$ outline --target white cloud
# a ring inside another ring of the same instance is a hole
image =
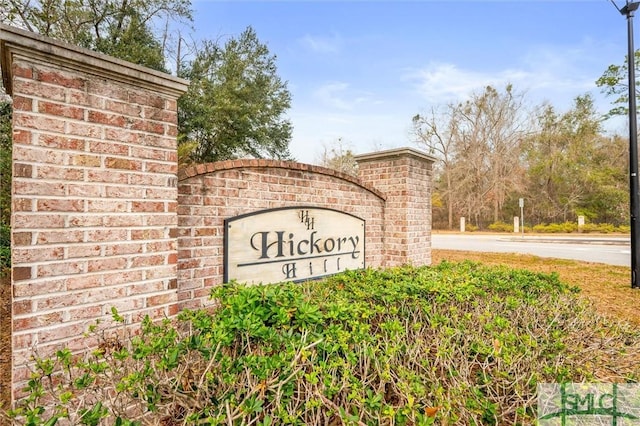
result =
[[[377,81],[344,80],[327,82],[313,89],[313,85],[298,85],[298,89],[304,87],[307,95],[303,101],[294,102],[291,116],[294,127],[291,151],[301,162],[315,162],[324,145],[330,145],[340,138],[351,146],[355,153],[365,153],[381,147],[387,148],[413,145],[409,133],[412,116],[425,108],[466,100],[472,93],[481,93],[488,84],[501,90],[510,82],[518,92],[525,92],[526,103],[532,106],[547,101],[559,111],[564,111],[572,107],[574,98],[587,92],[593,96],[598,110],[603,113],[610,109],[610,99],[605,98],[595,85],[595,81],[610,63],[616,63],[616,50],[608,46],[585,40],[582,44],[573,47],[561,46],[535,46],[523,51],[521,57],[513,58],[501,66],[497,63],[466,64],[443,61],[429,63],[423,67],[407,68],[396,77],[401,79],[402,84],[392,86],[393,76],[388,75],[385,83]],[[621,134],[624,127],[618,122],[608,122],[606,126]],[[374,89],[370,91],[359,89],[365,84]]]
[[[451,63],[431,62],[422,68],[409,70],[404,74],[403,79],[413,84],[415,90],[430,104],[440,104],[462,100],[490,85],[500,89],[511,83],[516,90],[526,92],[531,101],[537,103],[548,101],[560,108],[568,108],[576,96],[589,92],[598,97],[599,90],[595,85],[595,81],[600,75],[592,70],[598,70],[598,63],[594,64],[594,50],[605,48],[585,40],[585,45],[569,48],[558,46],[538,46],[531,49],[512,65],[508,68],[493,71],[466,69]],[[605,69],[608,64],[604,59],[600,69]]]
[[[516,79],[526,80],[526,73],[511,71],[503,71],[499,73],[491,74],[476,71],[460,69],[456,65],[447,63],[430,63],[424,68],[407,72],[404,77],[405,80],[413,81],[417,90],[429,103],[434,104],[444,103],[464,99],[474,92],[480,90],[488,85],[500,87]]]
[[[342,38],[339,35],[335,34],[329,37],[318,36],[314,36],[307,34],[299,40],[299,43],[308,49],[315,53],[330,54],[337,53],[341,51],[343,44]]]
[[[370,93],[364,91],[352,90],[349,84],[344,82],[329,82],[314,90],[312,94],[313,98],[325,106],[343,111],[350,111],[365,103],[375,103]]]

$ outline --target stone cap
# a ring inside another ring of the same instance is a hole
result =
[[[153,90],[173,96],[178,97],[188,89],[189,81],[100,53],[46,37],[39,34],[6,25],[0,23],[0,66],[2,70],[2,80],[7,93],[12,95],[11,64],[14,56],[19,55],[23,57],[39,60],[45,63],[79,70],[89,74]]]
[[[401,147],[403,148],[398,148],[357,155],[353,157],[357,163],[386,159],[388,158],[405,156],[414,157],[426,162],[432,163],[436,161],[436,158],[416,149],[408,147]]]

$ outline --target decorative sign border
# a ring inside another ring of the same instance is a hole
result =
[[[365,220],[351,214],[327,208],[304,206],[295,206],[262,210],[229,218],[224,221],[224,282],[235,281],[255,284],[288,281],[298,282],[327,276],[349,269],[365,269]]]

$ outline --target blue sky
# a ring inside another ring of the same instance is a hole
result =
[[[218,39],[239,34],[248,26],[252,26],[260,39],[277,58],[278,73],[292,93],[292,106],[288,115],[293,124],[292,153],[299,162],[317,163],[324,146],[331,147],[340,137],[345,147],[357,153],[414,145],[410,135],[412,116],[480,92],[489,84],[502,89],[509,82],[534,106],[548,100],[560,113],[569,109],[576,96],[591,92],[599,110],[605,113],[611,103],[594,84],[610,64],[622,64],[627,50],[627,21],[608,0],[544,1],[535,0],[487,1],[415,1],[350,0],[247,1],[194,0],[196,39]],[[607,124],[608,131],[626,135],[626,119]],[[640,35],[640,19],[636,17],[636,32]]]

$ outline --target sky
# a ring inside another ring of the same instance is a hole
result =
[[[598,111],[605,113],[610,109],[612,99],[605,97],[595,83],[610,64],[623,64],[627,50],[627,21],[609,0],[512,0],[508,1],[468,0],[450,1],[320,0],[193,0],[195,38],[218,40],[238,35],[250,25],[276,58],[277,72],[293,96],[288,116],[293,126],[290,150],[296,161],[319,164],[323,150],[341,146],[357,154],[402,147],[420,148],[411,137],[411,118],[483,92],[487,84],[502,90],[510,83],[533,106],[547,101],[560,113],[570,110],[576,96],[588,93],[594,97]],[[621,118],[605,124],[606,132],[627,135],[626,120]],[[624,6],[623,0],[617,0],[618,7]]]

